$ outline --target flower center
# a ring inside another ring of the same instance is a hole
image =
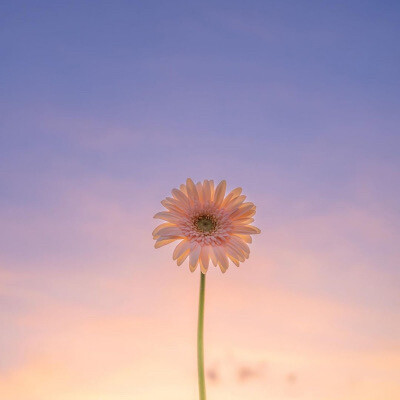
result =
[[[197,217],[196,217],[194,221],[194,224],[198,231],[199,231],[206,234],[213,232],[216,228],[217,224],[215,219],[213,216],[207,215],[201,215]]]

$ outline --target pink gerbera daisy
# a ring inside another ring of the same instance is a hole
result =
[[[226,180],[221,181],[215,189],[213,180],[205,180],[196,184],[189,177],[185,185],[181,184],[180,189],[172,189],[172,197],[168,197],[160,203],[168,210],[157,213],[154,217],[166,221],[153,231],[153,237],[156,241],[155,246],[157,248],[178,240],[180,241],[173,253],[173,258],[180,266],[189,255],[189,267],[192,272],[200,265],[201,271],[206,274],[211,259],[214,266],[219,266],[222,272],[226,271],[229,266],[229,260],[237,266],[249,256],[250,250],[247,244],[252,242],[251,235],[260,233],[259,229],[251,225],[256,211],[255,205],[250,202],[245,202],[246,196],[241,195],[242,189],[236,188],[226,195]]]

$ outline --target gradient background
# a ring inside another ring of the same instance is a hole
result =
[[[171,259],[172,245],[154,251],[151,232],[157,223],[151,216],[162,208],[159,201],[187,178],[227,180],[229,190],[239,185],[257,206],[256,224],[263,232],[255,238],[250,259],[238,269],[234,266],[224,275],[212,267],[208,275],[206,299],[206,360],[209,400],[392,400],[400,398],[400,283],[399,136],[400,4],[395,1],[202,1],[109,1],[2,1],[0,8],[0,129],[0,398],[6,400],[197,400],[195,337],[199,277],[184,266],[179,269]]]

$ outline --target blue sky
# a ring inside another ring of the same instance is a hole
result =
[[[300,205],[308,211],[336,207],[347,200],[355,207],[361,206],[393,222],[397,217],[399,137],[398,133],[399,7],[395,2],[350,2],[323,3],[317,2],[215,2],[211,3],[107,2],[5,2],[2,7],[1,74],[2,133],[1,137],[2,201],[5,207],[45,207],[59,203],[58,190],[63,181],[73,181],[77,186],[98,179],[161,183],[166,191],[174,180],[182,181],[190,175],[200,179],[204,176],[232,179],[239,185],[246,179],[248,188],[276,198],[290,216]]]

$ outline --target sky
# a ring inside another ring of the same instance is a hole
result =
[[[263,232],[254,239],[249,260],[223,274],[212,267],[207,275],[205,330],[205,360],[209,400],[360,400],[392,400],[400,397],[400,209],[400,137],[399,133],[400,5],[393,1],[258,1],[143,1],[2,1],[0,9],[0,396],[4,400],[197,400],[196,333],[199,272],[190,273],[187,263],[178,268],[172,259],[172,245],[154,250],[151,232],[158,223],[151,217],[162,208],[160,201],[188,178],[226,180],[229,190],[239,186],[257,207],[256,224]]]

